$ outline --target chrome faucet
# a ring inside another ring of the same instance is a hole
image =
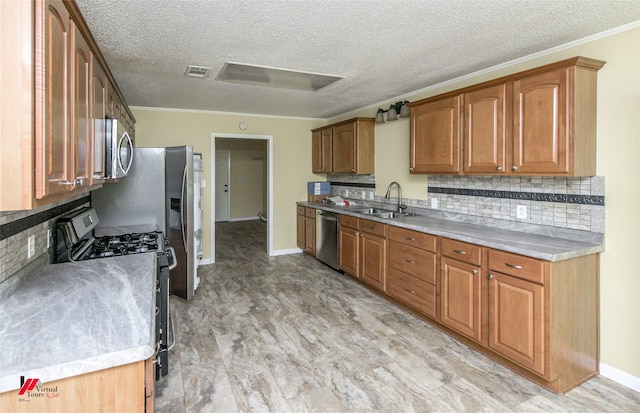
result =
[[[402,202],[402,192],[401,187],[399,183],[395,181],[392,181],[388,186],[387,191],[385,197],[385,199],[390,199],[390,195],[391,189],[394,184],[397,186],[398,196],[398,201],[397,205],[398,209],[398,212],[402,213],[407,207],[408,206],[403,203]]]

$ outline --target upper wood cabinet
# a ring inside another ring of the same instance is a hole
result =
[[[320,128],[312,130],[312,169],[314,173],[374,174],[375,143],[374,132],[374,118],[356,118]]]
[[[596,174],[596,92],[597,72],[606,62],[582,57],[577,57],[411,103],[411,173],[483,174],[558,176],[592,176]],[[458,116],[462,119],[459,127]]]
[[[0,123],[0,144],[3,149],[0,159],[0,211],[31,209],[87,191],[103,182],[104,170],[104,118],[109,109],[109,96],[124,102],[98,48],[75,2],[56,0],[38,0],[29,2],[0,2],[0,13],[3,17],[3,23],[0,27],[0,57],[2,66],[0,95],[3,111],[3,119]],[[134,121],[126,105],[122,103],[120,109],[126,118],[124,123],[132,137]]]
[[[327,129],[317,130],[312,133],[312,173],[328,173],[332,172],[332,128],[325,128]]]
[[[410,133],[410,173],[458,173],[460,169],[460,124],[461,102],[460,95],[427,103],[412,108],[411,112]]]

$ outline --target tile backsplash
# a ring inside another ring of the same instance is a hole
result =
[[[600,233],[605,232],[604,177],[578,177],[574,178],[552,177],[505,177],[483,176],[439,176],[433,175],[428,177],[426,197],[422,199],[405,198],[404,202],[411,207],[428,209],[468,215],[481,218],[488,218]],[[397,198],[389,200],[375,194],[375,175],[356,176],[352,175],[329,174],[327,178],[332,184],[332,195],[359,200],[368,200],[396,205]],[[525,208],[524,215],[519,216],[517,212],[519,206]]]
[[[41,259],[43,255],[48,254],[47,241],[47,233],[59,216],[73,209],[87,205],[89,201],[88,194],[81,194],[67,200],[26,211],[18,211],[0,212],[0,282],[5,280],[34,261]],[[35,252],[32,257],[28,259],[27,240],[31,235],[35,235]]]

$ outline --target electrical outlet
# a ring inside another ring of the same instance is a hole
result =
[[[434,209],[438,209],[439,205],[439,199],[437,198],[431,198],[431,208]]]
[[[27,247],[28,257],[29,259],[35,255],[35,235],[32,235],[28,237],[28,243]]]
[[[47,238],[46,245],[47,249],[49,249],[51,245],[51,229],[47,229]]]
[[[519,219],[527,219],[527,207],[524,205],[517,205],[516,210],[516,217]]]

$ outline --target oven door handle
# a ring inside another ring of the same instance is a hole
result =
[[[168,246],[167,249],[168,254],[167,255],[171,258],[171,262],[169,266],[169,270],[172,270],[177,267],[178,262],[177,261],[176,253],[174,248],[170,246]]]

